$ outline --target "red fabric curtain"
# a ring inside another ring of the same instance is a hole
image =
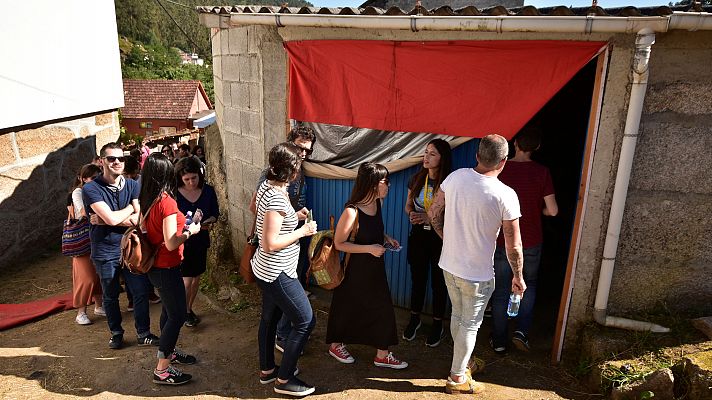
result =
[[[481,137],[490,133],[498,133],[510,140],[532,116],[587,63],[606,46],[605,42],[559,41],[479,41],[413,42],[331,40],[285,42],[289,57],[289,117],[296,120],[392,131],[427,132],[459,136]]]

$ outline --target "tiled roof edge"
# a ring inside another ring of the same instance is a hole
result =
[[[506,9],[503,5],[479,9],[473,6],[468,6],[454,10],[446,5],[428,10],[421,6],[408,11],[395,6],[385,9],[368,5],[371,2],[366,2],[360,7],[340,7],[334,8],[320,7],[287,7],[254,5],[236,6],[199,6],[195,8],[198,13],[225,15],[236,13],[249,13],[270,14],[274,13],[291,14],[351,15],[402,15],[465,16],[479,15],[540,16],[584,16],[588,15],[632,17],[639,16],[667,16],[676,11],[681,12],[701,12],[712,13],[712,6],[669,6],[639,7],[631,6],[611,8],[591,7],[568,7],[564,6],[542,7],[526,6]]]

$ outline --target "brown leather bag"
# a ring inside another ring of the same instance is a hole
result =
[[[239,273],[245,283],[251,284],[256,282],[256,278],[252,269],[251,260],[257,250],[258,244],[258,239],[255,231],[256,229],[256,215],[255,217],[250,234],[247,238],[247,242],[243,249],[242,255],[240,261]]]
[[[251,284],[256,282],[256,278],[252,269],[251,261],[255,254],[259,245],[259,239],[256,232],[256,225],[257,215],[259,211],[259,204],[264,194],[257,202],[255,209],[255,215],[250,234],[249,234],[240,259],[239,274],[245,283]]]
[[[121,253],[121,262],[131,273],[138,274],[145,274],[152,268],[158,251],[163,244],[154,247],[148,240],[148,235],[142,231],[143,224],[145,219],[143,215],[139,214],[138,224],[132,226],[127,229],[123,235],[120,243]],[[158,199],[149,207],[146,213],[146,217],[155,204]]]
[[[324,289],[331,290],[339,286],[343,281],[345,277],[345,273],[350,257],[350,253],[345,253],[345,259],[341,264],[340,253],[335,247],[334,242],[334,216],[330,216],[330,229],[316,234],[312,241],[316,240],[316,243],[311,253],[309,270],[308,275],[313,276],[317,284]],[[349,241],[353,242],[358,231],[358,213],[349,238]]]

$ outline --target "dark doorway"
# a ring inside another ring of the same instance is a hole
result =
[[[570,250],[582,175],[583,160],[586,146],[597,67],[597,59],[593,59],[568,82],[532,119],[530,123],[540,128],[543,133],[541,149],[534,154],[533,158],[550,169],[555,189],[559,212],[557,217],[543,217],[544,241],[540,266],[533,326],[530,332],[530,344],[541,351],[551,351]]]

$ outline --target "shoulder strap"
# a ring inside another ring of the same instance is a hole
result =
[[[352,227],[351,232],[349,236],[349,241],[353,243],[355,240],[359,227],[358,225],[359,221],[359,212],[358,207],[353,206],[353,208],[355,208],[357,212],[356,218]],[[350,258],[351,253],[346,253],[345,251],[344,266],[344,272],[348,266],[348,265]]]
[[[259,199],[256,199],[255,211],[255,215],[253,221],[252,227],[250,232],[248,236],[252,236],[255,234],[256,228],[256,222],[259,211],[259,206],[265,194],[270,188],[266,188],[263,192]]]
[[[359,220],[358,207],[357,209],[357,213],[356,218],[352,227],[351,232],[349,236],[349,240],[350,242],[354,242],[359,229]]]
[[[163,195],[163,193],[161,193],[153,202],[146,211],[146,213],[144,214],[139,212],[139,214],[137,226],[140,228],[150,212],[154,205],[160,200]]]

